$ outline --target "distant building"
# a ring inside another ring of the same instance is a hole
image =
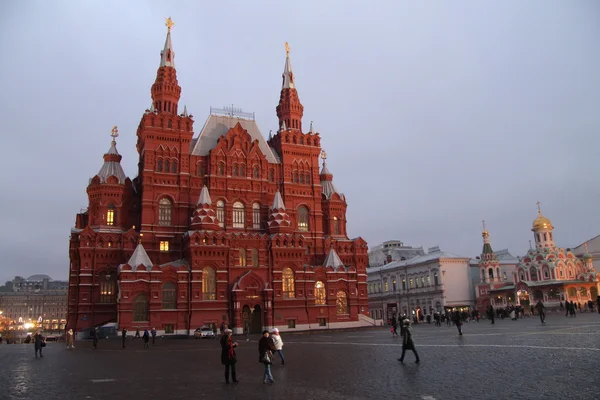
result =
[[[19,276],[15,277],[12,282],[12,292],[31,292],[53,290],[61,290],[68,291],[68,281],[54,281],[50,276],[41,274],[36,274],[25,279]]]
[[[429,249],[427,254],[418,255],[408,260],[394,261],[378,267],[370,267],[367,271],[367,284],[369,299],[369,308],[372,318],[385,320],[391,318],[393,314],[412,316],[420,318],[437,311],[441,312],[455,308],[465,311],[469,310],[475,305],[472,286],[469,276],[469,267],[470,257],[464,257],[441,251],[437,245]]]
[[[507,282],[501,287],[490,288],[489,293],[493,308],[503,308],[510,304],[518,304],[527,309],[539,300],[543,301],[547,307],[559,307],[561,302],[569,301],[584,304],[590,300],[596,300],[598,293],[598,283],[600,276],[596,271],[592,263],[592,255],[586,252],[579,259],[573,251],[556,246],[553,237],[553,227],[551,221],[538,210],[538,215],[533,223],[532,230],[535,242],[535,248],[530,249],[521,259],[515,269],[514,283]]]
[[[12,329],[17,330],[24,330],[26,325],[32,323],[46,331],[55,330],[64,330],[67,316],[67,296],[68,288],[63,281],[53,281],[48,275],[34,275],[26,279],[17,276],[12,282],[13,291],[0,293],[0,310]]]
[[[408,260],[418,256],[426,255],[422,247],[417,247],[405,246],[403,242],[398,240],[390,240],[378,245],[371,249],[368,255],[369,257],[369,267],[381,266],[391,262]]]
[[[583,258],[585,254],[589,254],[591,257],[592,264],[597,272],[600,272],[600,235],[598,235],[572,249],[571,249],[574,254],[584,262]]]

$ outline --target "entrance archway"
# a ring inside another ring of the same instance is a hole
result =
[[[528,292],[524,290],[518,290],[517,295],[519,300],[519,304],[525,309],[529,309],[530,305],[530,297]]]
[[[254,334],[263,332],[262,331],[262,327],[263,328],[262,324],[263,320],[262,315],[262,310],[261,306],[257,304],[252,311],[252,318],[250,326],[250,333]]]
[[[598,290],[596,286],[592,286],[590,289],[591,298],[593,301],[597,300],[598,294]]]

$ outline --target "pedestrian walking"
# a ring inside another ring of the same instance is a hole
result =
[[[93,340],[93,349],[96,349],[98,344],[98,340],[99,332],[97,327],[93,327],[91,331],[91,335]]]
[[[40,358],[43,358],[42,350],[46,345],[46,341],[45,337],[42,336],[39,330],[38,330],[33,337],[34,343],[35,353],[35,357],[38,358],[38,351],[39,353]]]
[[[238,342],[233,342],[231,329],[225,329],[224,334],[221,339],[221,362],[225,367],[225,380],[226,384],[230,384],[229,377],[231,370],[231,378],[233,383],[237,383],[239,382],[236,378],[236,372],[235,365],[237,361],[235,349],[238,345]]]
[[[396,318],[396,315],[393,315],[391,320],[392,332],[393,336],[398,336],[397,330],[398,322]]]
[[[151,333],[152,339],[152,343],[153,347],[155,345],[155,341],[157,333],[157,332],[155,328],[152,328]]]
[[[121,333],[122,335],[122,347],[124,350],[125,346],[127,333],[127,330],[124,328],[123,328]]]
[[[268,382],[273,384],[274,380],[271,372],[272,356],[272,352],[276,350],[272,340],[269,337],[269,333],[267,329],[262,332],[262,338],[258,341],[259,363],[264,364],[264,370],[263,383],[265,384]]]
[[[538,301],[535,307],[540,317],[542,324],[545,324],[545,307],[541,300],[538,300]]]
[[[141,338],[139,327],[136,327],[136,331],[135,334],[134,339],[139,338]]]
[[[487,310],[487,314],[490,319],[491,319],[491,324],[495,324],[495,313],[493,307],[490,305],[489,305]]]
[[[145,329],[143,335],[144,348],[149,348],[149,343],[150,335],[147,329]]]
[[[413,336],[413,332],[410,321],[407,319],[403,321],[404,328],[403,343],[402,348],[402,352],[401,357],[398,359],[402,364],[404,359],[406,350],[410,350],[414,353],[416,360],[415,362],[419,364],[420,360],[414,344]]]
[[[67,349],[74,349],[74,333],[72,329],[68,329],[66,337],[67,341]]]
[[[248,323],[245,323],[244,326],[244,332],[243,332],[247,342],[248,340],[249,342],[249,330]]]
[[[285,360],[282,348],[284,344],[279,332],[278,328],[274,328],[272,331],[271,339],[272,339],[275,350],[279,355],[281,359],[281,365],[285,365]]]
[[[462,335],[462,325],[461,314],[458,310],[454,313],[453,317],[454,321],[459,333],[459,335]]]

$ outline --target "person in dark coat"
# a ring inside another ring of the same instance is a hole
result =
[[[273,377],[271,372],[272,356],[272,352],[276,351],[276,349],[273,342],[269,336],[269,330],[264,330],[262,334],[264,336],[258,341],[259,362],[264,364],[265,368],[264,372],[263,383],[274,383]]]
[[[125,348],[126,338],[127,334],[127,330],[124,328],[123,328],[121,333],[122,335],[122,348]]]
[[[93,340],[93,349],[96,349],[98,344],[98,342],[99,332],[97,327],[93,327],[91,331],[91,336]]]
[[[419,363],[420,361],[419,357],[414,345],[412,328],[410,326],[410,322],[408,319],[404,321],[404,332],[403,339],[402,352],[401,357],[398,359],[402,364],[404,359],[406,350],[412,350],[415,355],[416,359],[415,363]]]
[[[239,382],[236,378],[236,372],[235,365],[237,361],[235,349],[238,345],[238,343],[233,341],[232,336],[232,329],[225,329],[224,334],[221,338],[220,345],[221,343],[221,362],[225,367],[225,378],[226,384],[230,384],[229,378],[229,374],[231,370],[231,378],[233,383],[237,383]]]
[[[487,311],[488,316],[491,320],[491,324],[495,324],[495,313],[493,307],[490,305],[489,304]]]
[[[155,328],[152,328],[151,332],[152,340],[152,345],[155,345],[155,341],[157,334],[157,332]]]
[[[45,338],[41,335],[40,331],[37,331],[35,335],[33,336],[35,351],[35,356],[37,359],[38,355],[38,351],[40,357],[43,358],[42,349],[45,345]]]
[[[150,335],[147,329],[145,329],[143,334],[144,348],[149,348],[149,341]]]
[[[538,301],[535,307],[541,320],[542,324],[545,324],[545,307],[541,300],[538,300]]]
[[[393,336],[397,336],[398,335],[397,331],[397,327],[398,323],[395,315],[394,315],[391,320],[391,323]]]

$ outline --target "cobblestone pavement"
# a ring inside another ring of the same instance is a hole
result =
[[[0,345],[0,399],[111,399],[200,399],[277,399],[288,400],[303,399],[421,399],[425,400],[458,399],[600,399],[600,314],[580,314],[571,319],[555,313],[548,316],[546,326],[535,317],[517,321],[497,320],[495,326],[486,321],[464,324],[464,336],[458,336],[456,327],[420,325],[414,327],[414,335],[421,362],[415,365],[412,353],[408,353],[404,364],[399,364],[400,339],[392,337],[387,328],[374,328],[359,331],[283,334],[286,366],[273,365],[274,385],[262,385],[262,365],[258,364],[257,337],[252,337],[248,343],[242,338],[235,338],[239,343],[237,365],[239,384],[225,385],[218,344],[216,340],[158,340],[154,347],[144,350],[141,340],[128,339],[127,349],[120,349],[120,339],[101,340],[97,350],[91,350],[91,342],[77,342],[75,350],[68,350],[61,343],[49,343],[43,359],[35,359],[32,345]]]

